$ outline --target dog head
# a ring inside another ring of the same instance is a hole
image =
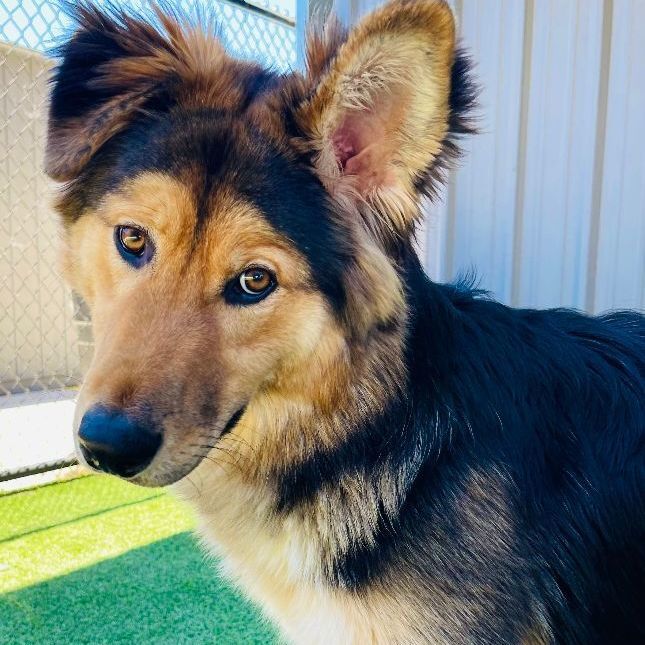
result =
[[[90,465],[146,485],[164,485],[186,476],[225,434],[234,434],[241,417],[270,408],[278,416],[285,401],[320,410],[337,405],[374,334],[393,328],[405,313],[404,288],[397,269],[398,249],[411,246],[421,195],[432,193],[447,162],[456,155],[455,136],[470,129],[464,115],[472,100],[463,58],[456,52],[453,16],[441,0],[396,0],[373,13],[348,34],[334,23],[309,37],[307,72],[279,75],[227,55],[209,24],[158,11],[148,20],[82,3],[76,8],[77,31],[63,47],[53,82],[46,161],[47,173],[63,184],[56,204],[64,224],[63,265],[68,280],[90,305],[95,337],[95,354],[78,399],[76,430],[81,457]]]

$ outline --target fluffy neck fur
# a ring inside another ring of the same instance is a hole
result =
[[[178,486],[181,494],[196,505],[201,515],[215,520],[204,532],[215,537],[225,555],[240,548],[242,534],[255,536],[264,530],[274,544],[274,553],[260,565],[294,582],[354,588],[371,575],[369,559],[355,557],[370,551],[396,521],[412,485],[429,451],[411,418],[413,406],[410,364],[406,346],[418,315],[404,306],[388,324],[377,324],[360,340],[347,341],[341,330],[322,337],[315,354],[290,376],[251,402],[232,434],[223,437],[200,467]],[[423,274],[415,257],[407,258],[404,273]]]

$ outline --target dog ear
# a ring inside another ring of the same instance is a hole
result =
[[[455,59],[455,28],[452,12],[444,0],[394,0],[369,15],[342,41],[335,27],[331,38],[312,37],[309,44],[309,78],[313,88],[311,97],[296,110],[296,119],[321,180],[334,197],[358,208],[381,233],[403,234],[411,231],[418,212],[418,197],[431,169],[441,156],[449,139],[451,76]]]
[[[223,49],[212,33],[190,24],[182,24],[178,18],[155,9],[155,15],[147,18],[130,15],[111,6],[102,9],[84,0],[69,6],[77,28],[72,38],[59,49],[60,62],[53,77],[44,170],[56,181],[73,180],[102,146],[130,123],[138,111],[171,86],[195,84],[206,67],[213,69],[224,56]]]

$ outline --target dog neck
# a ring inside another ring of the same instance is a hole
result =
[[[413,418],[407,343],[410,333],[410,312],[405,308],[391,325],[376,325],[360,340],[347,341],[348,336],[339,332],[323,339],[307,362],[254,399],[232,432],[223,437],[183,490],[214,523],[205,532],[226,543],[235,542],[234,535],[221,536],[226,521],[220,522],[218,516],[229,516],[238,524],[243,514],[255,525],[243,529],[251,533],[267,530],[290,545],[283,558],[290,558],[294,576],[341,587],[356,586],[367,572],[356,568],[356,554],[373,548],[398,516],[427,457],[427,448],[416,434],[418,428]]]

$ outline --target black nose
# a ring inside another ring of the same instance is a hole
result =
[[[161,443],[161,435],[150,428],[149,424],[138,423],[119,410],[98,405],[89,409],[82,418],[79,430],[79,441],[82,454],[91,466],[109,473],[125,477],[130,477],[140,472],[150,463],[157,452]]]

